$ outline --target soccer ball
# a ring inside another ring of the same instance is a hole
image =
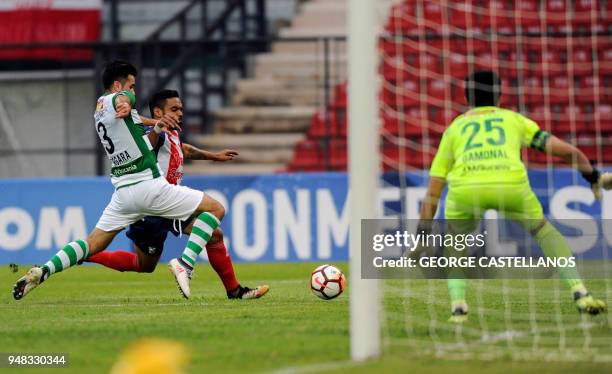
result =
[[[335,298],[341,294],[346,287],[346,279],[342,271],[332,265],[325,264],[318,267],[312,272],[310,282],[312,292],[321,299],[328,300]]]

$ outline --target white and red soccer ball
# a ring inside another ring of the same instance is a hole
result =
[[[346,287],[346,278],[342,271],[332,265],[325,264],[318,267],[312,272],[310,282],[312,292],[321,299],[328,300],[338,297],[343,292]]]

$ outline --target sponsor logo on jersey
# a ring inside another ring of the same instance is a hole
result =
[[[112,171],[113,176],[118,177],[137,170],[137,165],[132,165],[121,169],[116,169]]]

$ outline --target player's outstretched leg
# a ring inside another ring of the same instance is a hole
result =
[[[83,260],[87,258],[90,254],[94,254],[105,249],[110,243],[120,230],[112,231],[105,231],[95,228],[86,240],[78,240],[67,244],[60,250],[47,262],[41,267],[36,267],[32,268],[22,277],[17,281],[13,288],[13,296],[18,301],[51,276],[68,268],[76,265]]]
[[[576,268],[561,268],[560,275],[570,289],[574,298],[575,305],[580,313],[587,313],[592,315],[596,315],[604,312],[606,308],[605,301],[596,299],[591,296],[584,285]],[[565,239],[561,233],[551,224],[547,221],[543,221],[538,228],[534,230],[534,238],[546,256],[551,258],[562,257],[572,257],[572,252]]]
[[[190,282],[194,266],[197,258],[211,238],[213,232],[220,224],[221,219],[224,217],[225,209],[219,202],[205,194],[196,211],[197,216],[193,222],[193,224],[187,245],[180,258],[176,258],[171,260],[168,265],[175,278],[179,290],[184,298],[189,298],[191,294],[190,289]]]
[[[218,228],[213,231],[212,236],[206,247],[208,257],[211,267],[216,271],[226,290],[229,299],[256,299],[265,295],[269,289],[269,285],[262,285],[252,288],[241,286],[236,277],[231,258],[223,240],[223,234],[222,229]]]
[[[20,300],[22,298],[53,274],[75,265],[80,261],[87,257],[89,253],[89,246],[87,242],[83,240],[77,240],[77,241],[69,243],[60,250],[46,263],[41,267],[32,267],[23,277],[19,278],[13,288],[13,295],[16,300]]]

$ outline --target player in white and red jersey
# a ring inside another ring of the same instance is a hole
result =
[[[169,113],[154,123],[145,121],[134,108],[137,69],[126,61],[113,61],[105,66],[102,77],[105,93],[97,100],[93,124],[111,164],[111,178],[115,191],[97,223],[95,228],[85,240],[77,240],[67,244],[42,266],[34,266],[25,275],[18,279],[13,288],[13,297],[18,301],[53,275],[78,264],[92,255],[105,250],[116,235],[126,227],[148,216],[159,216],[174,220],[193,220],[190,237],[182,257],[194,261],[210,240],[213,232],[219,225],[225,214],[225,209],[219,202],[202,192],[183,186],[170,184],[163,176],[163,172],[157,162],[152,146],[143,125],[154,124],[155,133],[172,130],[180,126],[175,114]],[[183,266],[175,259],[172,263],[175,277],[185,298],[190,295],[190,270],[188,266]]]
[[[87,261],[94,262],[119,271],[152,272],[159,261],[168,232],[172,232],[177,237],[181,231],[191,232],[192,220],[182,221],[168,219],[160,217],[149,216],[131,225],[126,235],[133,241],[136,253],[122,250],[107,252],[101,252],[89,257]],[[183,174],[183,164],[185,159],[200,160],[227,161],[231,160],[239,154],[233,150],[226,150],[216,153],[206,151],[185,143],[181,142],[179,133],[176,129],[163,133],[149,132],[149,139],[157,156],[157,160],[169,183],[176,185],[180,184]],[[220,228],[216,228],[213,232],[206,248],[210,264],[219,276],[226,290],[229,299],[250,299],[262,297],[270,288],[266,285],[260,286],[253,289],[241,286],[236,278],[232,262],[223,240],[223,234]],[[151,114],[155,121],[160,120],[167,114],[171,113],[177,116],[182,126],[183,109],[181,100],[177,91],[171,90],[163,90],[153,94],[149,104]],[[177,261],[182,266],[192,270],[194,263],[191,258],[183,256],[170,262],[171,271],[176,271],[173,265]]]

